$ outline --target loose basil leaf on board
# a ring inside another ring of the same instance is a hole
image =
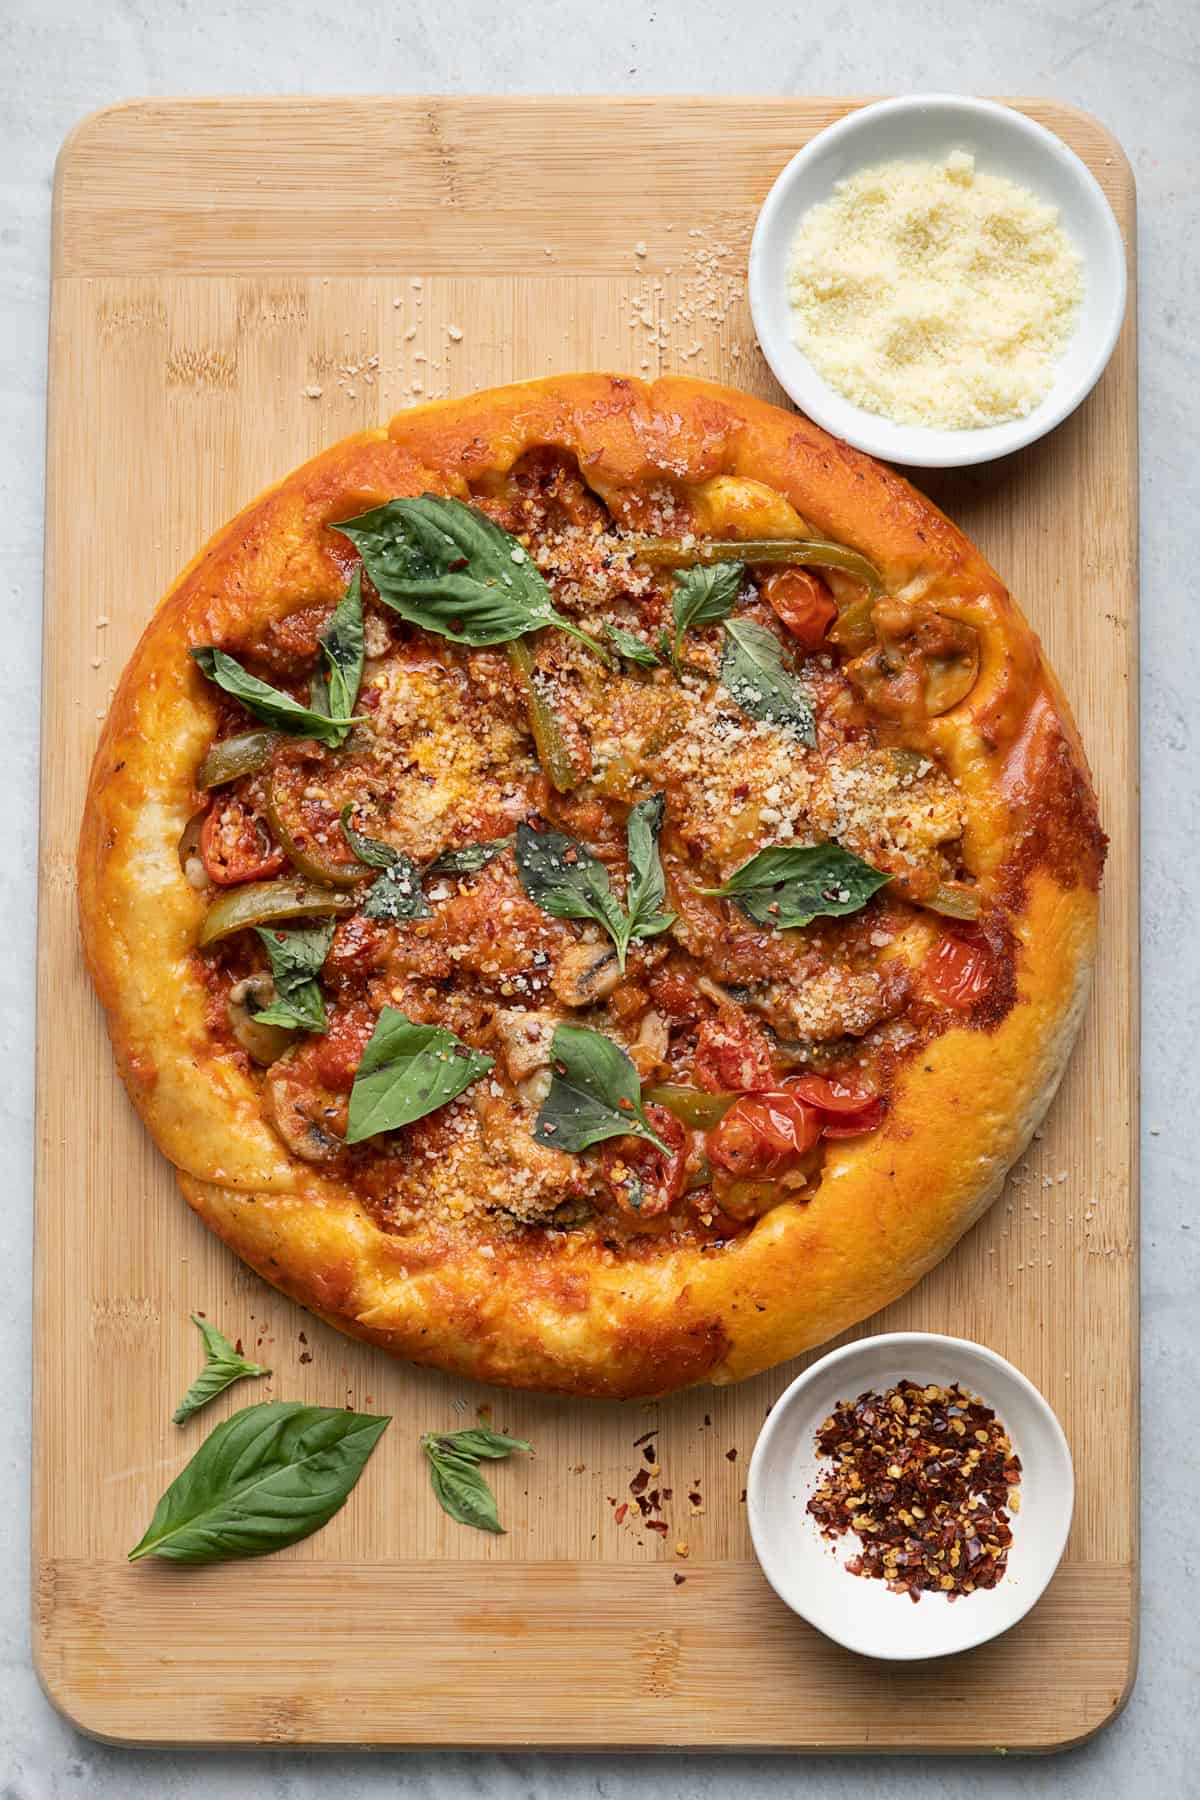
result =
[[[361,569],[356,569],[347,588],[347,592],[318,638],[328,670],[328,681],[321,675],[314,677],[311,700],[315,710],[333,719],[351,716],[358,696],[364,662],[364,626],[361,597]],[[340,747],[350,732],[347,724],[334,748]]]
[[[497,1460],[505,1458],[513,1451],[531,1451],[528,1441],[509,1438],[478,1427],[448,1434],[424,1434],[420,1445],[427,1459],[433,1491],[444,1511],[457,1522],[497,1534],[503,1534],[494,1497],[478,1466],[479,1459]]]
[[[245,1359],[215,1326],[198,1314],[194,1313],[190,1317],[202,1334],[205,1356],[205,1367],[192,1383],[172,1416],[173,1422],[180,1425],[200,1410],[211,1400],[240,1379],[266,1377],[272,1371]]]
[[[486,867],[514,843],[514,837],[510,835],[502,838],[469,844],[457,849],[441,853],[426,867],[425,874],[431,876],[477,873]]]
[[[247,711],[264,722],[290,734],[314,738],[331,748],[337,748],[344,741],[350,726],[360,721],[348,716],[331,716],[302,705],[290,696],[253,676],[233,657],[217,647],[198,647],[191,650],[190,655],[205,676],[240,702]]]
[[[341,812],[341,827],[347,842],[358,860],[382,873],[367,891],[360,909],[363,915],[372,920],[395,923],[433,917],[432,911],[422,889],[420,869],[410,857],[388,844],[360,833],[350,823],[352,808],[348,803]]]
[[[153,1555],[180,1562],[200,1564],[267,1554],[295,1543],[323,1526],[343,1505],[390,1418],[292,1402],[270,1401],[243,1408],[214,1429],[160,1499],[146,1533],[128,1556],[131,1562]]]
[[[311,925],[255,927],[266,949],[275,986],[275,999],[268,1007],[254,1014],[255,1022],[311,1032],[325,1032],[328,1028],[325,1006],[317,978],[326,958],[335,930],[334,920]]]
[[[416,498],[399,498],[334,526],[354,543],[382,601],[410,623],[457,642],[477,646],[504,643],[551,625],[572,635],[604,658],[603,647],[554,610],[550,590],[536,564],[517,540],[481,512],[459,500],[427,494]]]
[[[665,897],[665,881],[658,846],[665,808],[665,795],[660,792],[636,804],[631,810],[627,824],[627,843],[629,862],[629,875],[626,894],[627,927],[626,942],[633,938],[644,939],[661,934],[675,922],[675,914],[661,911]]]
[[[755,923],[778,929],[802,928],[818,916],[841,916],[860,910],[891,878],[832,841],[818,846],[775,846],[762,849],[718,888],[699,890],[704,893],[732,899]]]
[[[518,876],[527,895],[545,911],[557,918],[590,919],[602,925],[616,944],[622,970],[628,940],[626,915],[613,893],[607,868],[578,841],[556,831],[536,832],[523,821],[517,827],[515,853]]]
[[[726,562],[675,570],[672,608],[674,631],[671,649],[671,661],[678,674],[683,635],[691,628],[726,620],[733,611],[744,576],[744,563]]]
[[[600,1032],[559,1023],[551,1045],[552,1084],[536,1120],[532,1136],[542,1144],[568,1152],[578,1152],[613,1137],[631,1135],[641,1137],[669,1156],[671,1151],[652,1130],[642,1107],[640,1081],[636,1068],[626,1053]]]
[[[608,624],[605,629],[619,657],[640,667],[651,668],[662,666],[660,658],[654,649],[631,633],[613,624]]]
[[[382,1132],[401,1128],[449,1103],[494,1066],[494,1058],[473,1050],[444,1028],[416,1024],[396,1008],[384,1007],[366,1047],[351,1090],[345,1143],[354,1144]]]
[[[730,620],[725,625],[726,638],[719,679],[741,710],[754,720],[784,727],[809,747],[816,747],[815,719],[810,698],[802,685],[785,665],[780,643],[773,633],[750,619]]]

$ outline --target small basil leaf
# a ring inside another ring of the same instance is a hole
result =
[[[349,717],[332,717],[304,706],[288,695],[253,676],[233,657],[217,647],[199,647],[191,650],[190,655],[205,676],[241,703],[254,717],[293,735],[310,736],[332,748],[343,742],[350,726],[358,721]]]
[[[368,866],[380,869],[391,868],[402,855],[391,845],[360,833],[351,823],[353,808],[349,802],[342,810],[340,817],[341,828],[347,843],[358,860]]]
[[[384,1131],[399,1129],[447,1104],[494,1066],[494,1058],[473,1050],[445,1028],[415,1024],[400,1010],[385,1006],[366,1047],[351,1090],[346,1144],[356,1143]]]
[[[407,854],[384,842],[373,839],[357,831],[350,822],[352,807],[347,803],[340,816],[343,835],[359,862],[383,871],[366,893],[360,909],[365,918],[394,923],[433,917],[432,911],[423,892],[419,867]]]
[[[670,1150],[652,1130],[642,1107],[640,1082],[636,1068],[626,1053],[600,1032],[559,1023],[551,1047],[552,1084],[536,1119],[533,1134],[536,1141],[573,1154],[612,1137],[633,1135],[644,1138],[669,1157]]]
[[[619,657],[640,667],[652,668],[661,666],[660,657],[653,648],[631,633],[613,624],[608,624],[605,629]]]
[[[365,656],[364,627],[361,597],[361,569],[356,569],[349,583],[346,594],[318,638],[329,672],[327,684],[320,676],[314,678],[312,707],[333,719],[350,717],[358,697]],[[335,748],[341,746],[350,732],[346,725]],[[318,691],[323,704],[317,704]]]
[[[434,1441],[440,1450],[453,1452],[469,1458],[504,1459],[513,1451],[532,1452],[532,1446],[528,1441],[508,1437],[483,1427],[473,1427],[446,1434],[437,1434]]]
[[[859,910],[892,876],[878,870],[832,841],[818,846],[772,846],[758,852],[718,888],[699,891],[732,899],[757,924],[778,929],[802,928],[818,916],[842,916]]]
[[[504,1528],[500,1525],[495,1498],[486,1480],[474,1462],[441,1453],[434,1449],[427,1449],[431,1486],[442,1509],[456,1522],[499,1535],[504,1535]]]
[[[627,842],[630,870],[626,896],[626,909],[629,916],[628,937],[643,939],[661,934],[674,923],[676,914],[660,912],[665,898],[665,881],[658,846],[665,808],[665,795],[661,792],[633,806],[627,824]]]
[[[729,617],[736,603],[744,575],[744,564],[739,561],[695,566],[675,571],[673,579],[675,588],[672,604],[674,631],[671,656],[672,663],[678,673],[683,637],[688,629],[722,621]]]
[[[443,852],[428,865],[425,871],[426,875],[457,875],[480,872],[515,842],[511,834],[505,837],[465,845],[458,849]]]
[[[275,985],[275,1000],[266,1008],[254,1014],[256,1022],[312,1032],[325,1032],[328,1027],[324,1003],[317,977],[324,963],[334,934],[335,921],[329,920],[314,925],[257,927],[257,934],[266,948]]]
[[[390,1418],[291,1402],[271,1401],[246,1407],[217,1426],[161,1497],[145,1535],[129,1554],[130,1562],[152,1555],[187,1563],[206,1563],[267,1554],[308,1537],[342,1507]]]
[[[173,1423],[182,1424],[228,1387],[243,1378],[268,1376],[272,1371],[244,1358],[216,1327],[194,1312],[190,1317],[202,1334],[205,1356],[205,1367],[192,1383],[172,1416]]]
[[[550,590],[538,567],[517,540],[481,512],[459,500],[427,494],[417,498],[399,498],[334,526],[354,543],[382,601],[412,624],[460,643],[483,646],[507,642],[550,625],[569,633],[604,657],[602,647],[554,610]]]
[[[527,895],[545,911],[558,918],[589,919],[601,924],[617,945],[619,966],[624,969],[628,936],[626,915],[613,893],[607,868],[582,845],[568,836],[552,831],[538,833],[522,821],[516,832],[516,865],[519,878]]]
[[[726,640],[720,671],[721,682],[740,709],[752,719],[786,728],[805,744],[813,748],[817,743],[813,710],[807,691],[785,665],[779,641],[769,630],[749,619],[727,621],[725,626]]]

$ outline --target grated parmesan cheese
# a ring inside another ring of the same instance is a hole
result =
[[[788,279],[795,341],[821,375],[852,403],[902,424],[958,429],[985,427],[1029,414],[1050,390],[1057,363],[1073,330],[1083,288],[1082,264],[1053,207],[1005,177],[977,172],[973,155],[960,149],[941,163],[894,161],[850,176],[836,184],[832,198],[805,214],[793,242]]]

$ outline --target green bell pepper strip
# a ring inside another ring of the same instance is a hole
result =
[[[544,772],[558,793],[566,793],[578,786],[585,774],[575,765],[564,737],[560,719],[536,684],[532,652],[522,637],[511,642],[507,646],[510,662],[525,691],[530,727],[539,761]]]
[[[775,565],[817,566],[838,569],[864,583],[873,598],[884,594],[884,583],[877,569],[861,553],[831,541],[819,539],[785,539],[739,540],[700,539],[688,546],[678,540],[646,537],[628,540],[637,559],[656,568],[674,569],[730,561],[741,561],[750,566]]]
[[[265,765],[281,734],[266,729],[244,733],[218,741],[211,746],[196,770],[196,786],[205,791],[229,783],[244,775],[256,772]]]
[[[330,889],[282,880],[244,884],[227,890],[212,904],[201,926],[197,941],[199,948],[204,948],[241,930],[273,924],[288,919],[352,913],[356,904],[353,898]]]

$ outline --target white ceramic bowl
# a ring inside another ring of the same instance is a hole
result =
[[[932,94],[898,98],[862,107],[818,134],[787,165],[772,187],[758,217],[749,259],[749,299],[759,343],[777,379],[800,409],[831,433],[884,460],[922,467],[951,467],[986,462],[1032,443],[1059,423],[1090,393],[1114,350],[1126,304],[1126,262],[1120,230],[1099,185],[1081,160],[1054,134],[1010,107],[961,96]],[[1085,264],[1085,289],[1076,328],[1059,363],[1054,385],[1039,405],[1024,418],[985,428],[955,431],[898,424],[856,406],[827,384],[793,341],[787,277],[792,242],[801,218],[813,205],[829,197],[837,181],[864,168],[897,159],[939,160],[956,149],[974,151],[980,171],[1006,176],[1058,207],[1063,225]]]
[[[1074,1490],[1072,1459],[1061,1425],[1039,1391],[1008,1361],[977,1343],[934,1334],[898,1333],[867,1338],[832,1352],[800,1375],[775,1403],[757,1441],[748,1472],[747,1499],[750,1529],[759,1562],[770,1584],[789,1607],[841,1645],[862,1655],[891,1660],[918,1660],[966,1650],[997,1636],[1024,1616],[1044,1592],[1063,1554],[1072,1517]],[[850,1574],[844,1564],[861,1546],[853,1532],[829,1543],[805,1508],[829,1461],[816,1456],[816,1431],[839,1401],[891,1386],[903,1378],[943,1385],[955,1382],[983,1398],[1007,1428],[1022,1466],[1020,1510],[1012,1515],[1013,1540],[1005,1573],[995,1588],[950,1600],[937,1593],[924,1593],[915,1605],[907,1595],[890,1592],[882,1580]]]

